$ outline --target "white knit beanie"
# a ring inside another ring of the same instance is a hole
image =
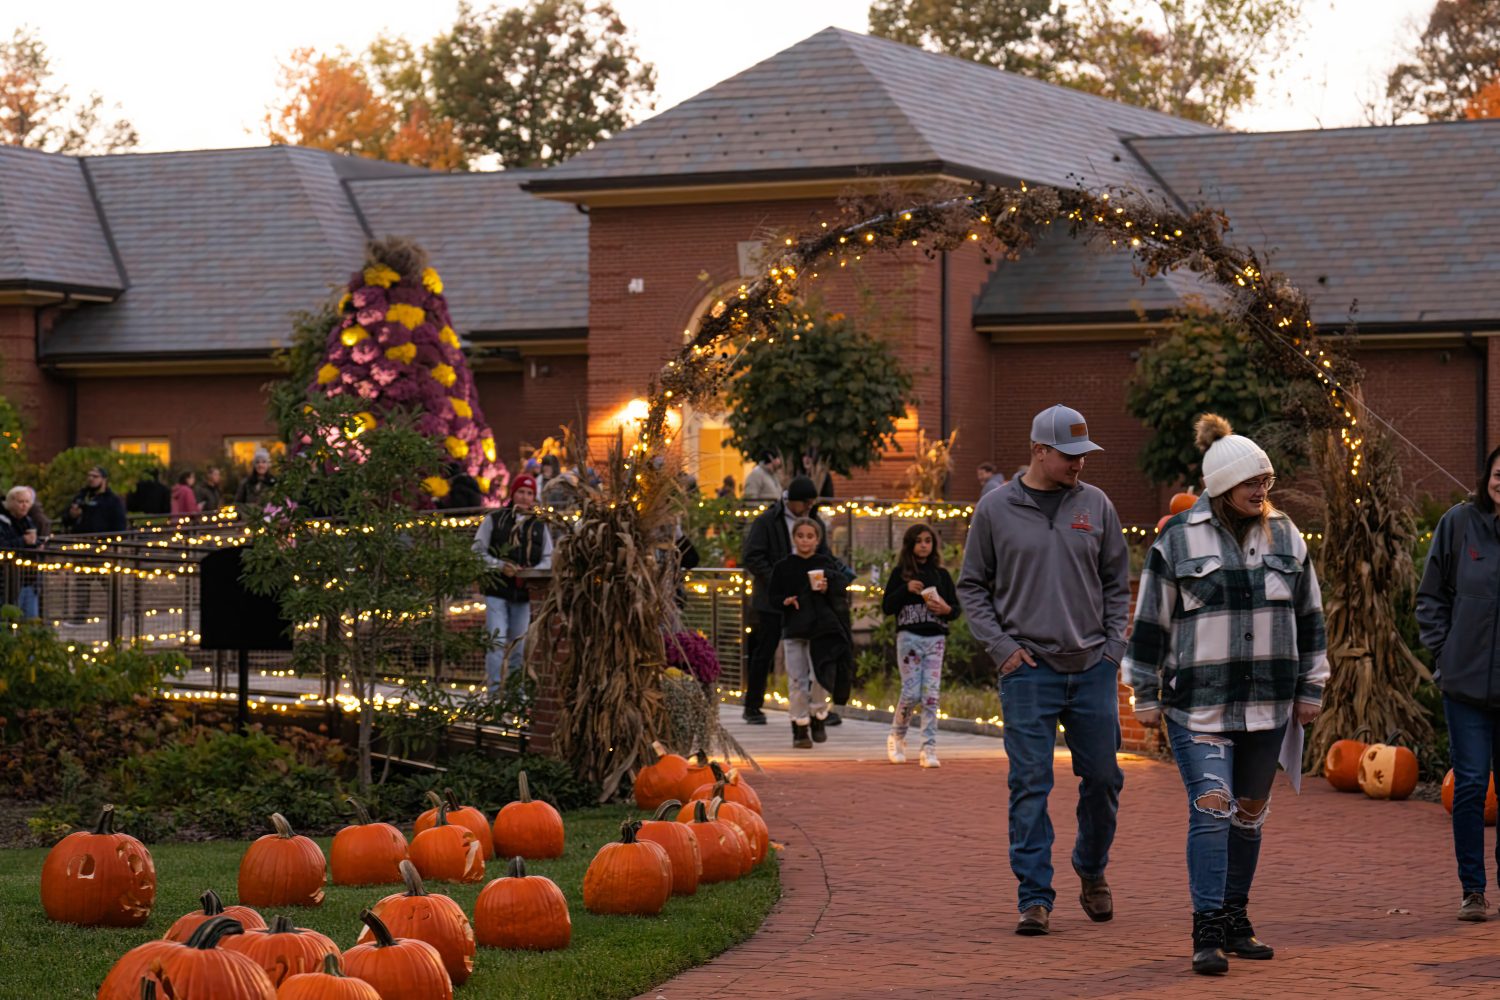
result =
[[[1210,497],[1217,497],[1237,485],[1260,475],[1273,473],[1272,463],[1266,453],[1250,438],[1234,434],[1230,423],[1219,415],[1205,413],[1198,417],[1194,425],[1196,443],[1205,453],[1201,464],[1205,488]]]

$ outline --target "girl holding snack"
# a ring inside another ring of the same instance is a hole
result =
[[[925,711],[919,760],[923,768],[940,767],[936,746],[940,681],[949,623],[960,615],[959,602],[952,578],[942,564],[935,533],[927,524],[917,523],[905,531],[898,560],[885,589],[881,610],[897,619],[897,656],[902,682],[901,692],[887,740],[888,761],[898,764],[906,762],[906,734],[914,716]]]
[[[830,695],[815,679],[811,642],[819,636],[842,631],[842,622],[835,603],[852,579],[838,560],[817,550],[823,536],[823,524],[813,517],[796,518],[791,531],[792,551],[774,565],[770,581],[771,604],[782,610],[782,645],[787,669],[794,748],[809,748],[826,740],[826,720],[830,706]]]

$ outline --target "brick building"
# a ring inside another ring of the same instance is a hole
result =
[[[570,422],[604,436],[717,294],[755,271],[758,248],[772,233],[811,225],[851,185],[980,181],[1133,186],[1187,206],[1217,205],[1234,221],[1233,240],[1257,248],[1312,296],[1318,323],[1339,329],[1355,308],[1369,401],[1440,465],[1467,481],[1500,429],[1500,302],[1491,291],[1500,272],[1500,122],[1259,134],[1228,133],[864,35],[829,28],[549,171],[450,175],[287,147],[76,158],[0,148],[0,353],[4,391],[29,419],[31,451],[40,458],[76,442],[167,450],[174,465],[245,452],[270,434],[258,387],[275,372],[270,352],[286,340],[291,312],[309,307],[357,265],[365,236],[405,235],[425,245],[443,276],[458,326],[476,349],[480,396],[504,456]],[[818,290],[828,304],[879,324],[913,368],[917,394],[901,436],[960,429],[953,497],[973,496],[972,465],[992,458],[1006,471],[1023,461],[1030,414],[1062,398],[1084,410],[1108,453],[1090,461],[1088,478],[1112,493],[1127,523],[1154,523],[1164,499],[1135,469],[1145,430],[1123,412],[1123,387],[1146,336],[1199,288],[1185,274],[1139,282],[1124,254],[1097,250],[1053,232],[1021,261],[987,266],[976,252],[875,257]],[[715,412],[686,413],[682,441],[703,483],[742,470]],[[893,495],[910,459],[898,453],[838,487],[841,495]],[[1415,452],[1407,464],[1415,489],[1445,498],[1455,487]]]

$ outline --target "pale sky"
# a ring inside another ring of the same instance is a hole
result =
[[[275,94],[278,63],[297,47],[361,49],[382,30],[423,43],[453,22],[458,0],[262,0],[249,6],[190,0],[55,0],[47,5],[0,0],[0,30],[6,38],[23,22],[37,28],[50,51],[57,74],[77,97],[94,89],[119,105],[138,130],[143,151],[263,145],[260,123]],[[614,0],[617,9],[634,32],[641,54],[658,69],[658,112],[830,25],[864,31],[869,0]],[[1425,19],[1433,0],[1304,0],[1305,31],[1297,57],[1284,60],[1277,79],[1264,84],[1256,105],[1232,124],[1251,131],[1361,125],[1361,97],[1374,94],[1409,36],[1409,24]]]

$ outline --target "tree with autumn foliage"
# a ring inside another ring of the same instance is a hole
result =
[[[281,68],[280,97],[265,118],[266,135],[272,143],[297,145],[445,170],[465,169],[469,160],[452,122],[435,115],[424,99],[401,94],[392,96],[374,80],[367,66],[344,51],[322,55],[309,48],[297,49]]]
[[[1439,0],[1433,7],[1412,51],[1388,75],[1384,100],[1366,111],[1372,123],[1454,120],[1465,117],[1494,117],[1493,109],[1489,114],[1470,114],[1470,108],[1494,108],[1494,93],[1481,101],[1480,95],[1500,78],[1500,4],[1492,0]]]
[[[1484,119],[1500,119],[1500,74],[1493,80],[1476,94],[1466,106],[1464,112],[1465,118],[1473,120]]]
[[[70,98],[67,88],[55,80],[46,46],[34,30],[24,26],[17,29],[9,41],[0,41],[0,143],[62,153],[77,154],[114,153],[135,147],[139,137],[130,122],[123,118],[108,120],[111,110],[97,92],[76,103]]]

